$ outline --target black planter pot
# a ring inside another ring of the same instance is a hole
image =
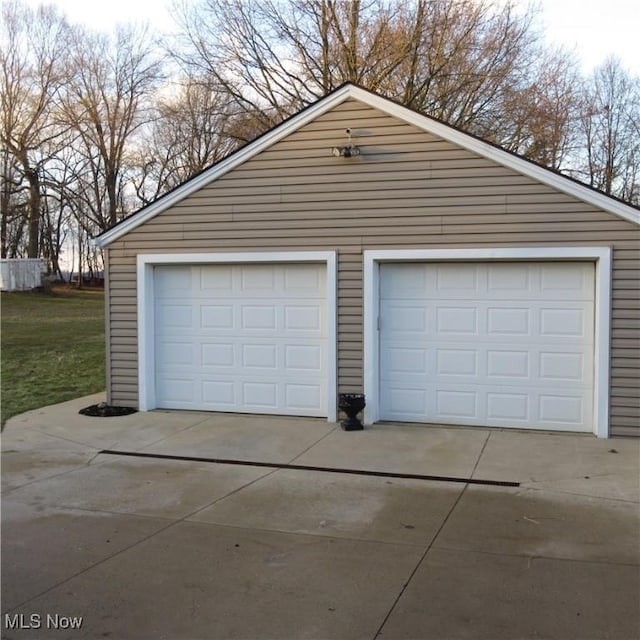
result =
[[[363,425],[357,417],[357,414],[365,408],[365,394],[344,393],[339,395],[339,400],[338,407],[347,415],[347,419],[341,421],[341,426],[344,431],[363,430]]]

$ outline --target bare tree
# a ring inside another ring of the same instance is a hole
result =
[[[346,81],[350,81],[379,90],[401,62],[404,53],[399,46],[392,46],[390,26],[396,13],[403,11],[401,3],[376,0],[266,0],[254,3],[237,0],[202,0],[198,5],[184,4],[178,9],[183,35],[180,48],[175,49],[175,55],[190,72],[200,76],[208,76],[212,85],[230,95],[243,111],[253,115],[265,130]]]
[[[580,113],[583,98],[582,80],[577,71],[577,62],[565,52],[541,49],[537,57],[536,70],[527,84],[519,87],[504,87],[503,102],[495,112],[495,126],[500,145],[523,156],[556,170],[565,169],[572,160],[578,144]],[[495,135],[486,137],[495,139]]]
[[[592,186],[631,202],[640,203],[640,78],[630,76],[623,68],[619,60],[610,57],[604,64],[595,70],[585,89],[584,107],[581,118],[584,154],[583,163],[578,174]]]
[[[238,123],[227,95],[214,92],[207,85],[188,77],[176,90],[157,102],[155,116],[145,136],[139,143],[133,155],[134,172],[132,178],[139,199],[145,204],[188,179],[222,158],[238,146]]]
[[[1,109],[0,142],[4,151],[14,159],[4,158],[2,207],[3,229],[6,233],[11,211],[12,195],[17,197],[19,207],[26,202],[27,244],[27,256],[34,258],[39,254],[43,172],[44,163],[55,151],[56,143],[64,129],[55,115],[55,99],[66,78],[65,54],[67,47],[68,26],[64,18],[52,7],[41,6],[36,12],[13,0],[2,4],[0,26],[0,105]],[[21,186],[24,180],[26,190]]]
[[[72,55],[74,73],[66,87],[63,99],[65,115],[80,137],[76,149],[84,158],[84,168],[76,178],[77,195],[91,221],[100,231],[114,225],[123,214],[124,189],[123,170],[127,148],[137,130],[147,122],[149,115],[149,100],[161,77],[162,67],[152,42],[146,32],[129,27],[119,27],[114,39],[76,28],[74,33]]]
[[[482,135],[495,133],[496,112],[502,116],[505,90],[515,90],[530,85],[536,70],[536,32],[531,28],[533,12],[516,13],[514,0],[499,3],[494,0],[417,0],[411,3],[395,0],[265,0],[257,4],[238,0],[203,0],[197,5],[183,5],[180,11],[183,47],[176,56],[185,67],[210,77],[211,84],[228,93],[245,112],[259,114],[264,129],[276,123],[348,80],[398,100],[404,104]]]

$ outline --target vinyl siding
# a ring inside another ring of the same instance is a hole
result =
[[[362,391],[362,253],[364,249],[548,246],[613,246],[611,398],[611,431],[613,435],[640,435],[639,371],[640,367],[640,234],[637,226],[369,107],[350,99],[109,245],[109,373],[112,403],[124,405],[137,404],[136,257],[138,253],[292,250],[336,250],[338,254],[338,392]],[[346,144],[345,128],[350,127],[363,155],[349,159],[333,157],[331,147]]]

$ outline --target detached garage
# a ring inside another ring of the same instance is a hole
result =
[[[108,338],[108,399],[111,404],[156,408],[314,416],[337,420],[337,392],[366,393],[365,422],[384,421],[586,432],[598,435],[640,435],[639,375],[640,371],[640,210],[358,87],[347,84],[101,235],[96,242],[105,249]]]

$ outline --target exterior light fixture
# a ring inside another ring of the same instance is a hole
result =
[[[337,157],[342,157],[349,158],[360,154],[360,150],[357,146],[351,145],[347,145],[342,147],[334,147],[332,150],[333,155]]]
[[[348,137],[348,143],[344,146],[337,147],[333,147],[332,154],[336,157],[341,157],[348,158],[360,155],[360,149],[356,146],[351,143],[351,128],[346,129],[346,133]]]

